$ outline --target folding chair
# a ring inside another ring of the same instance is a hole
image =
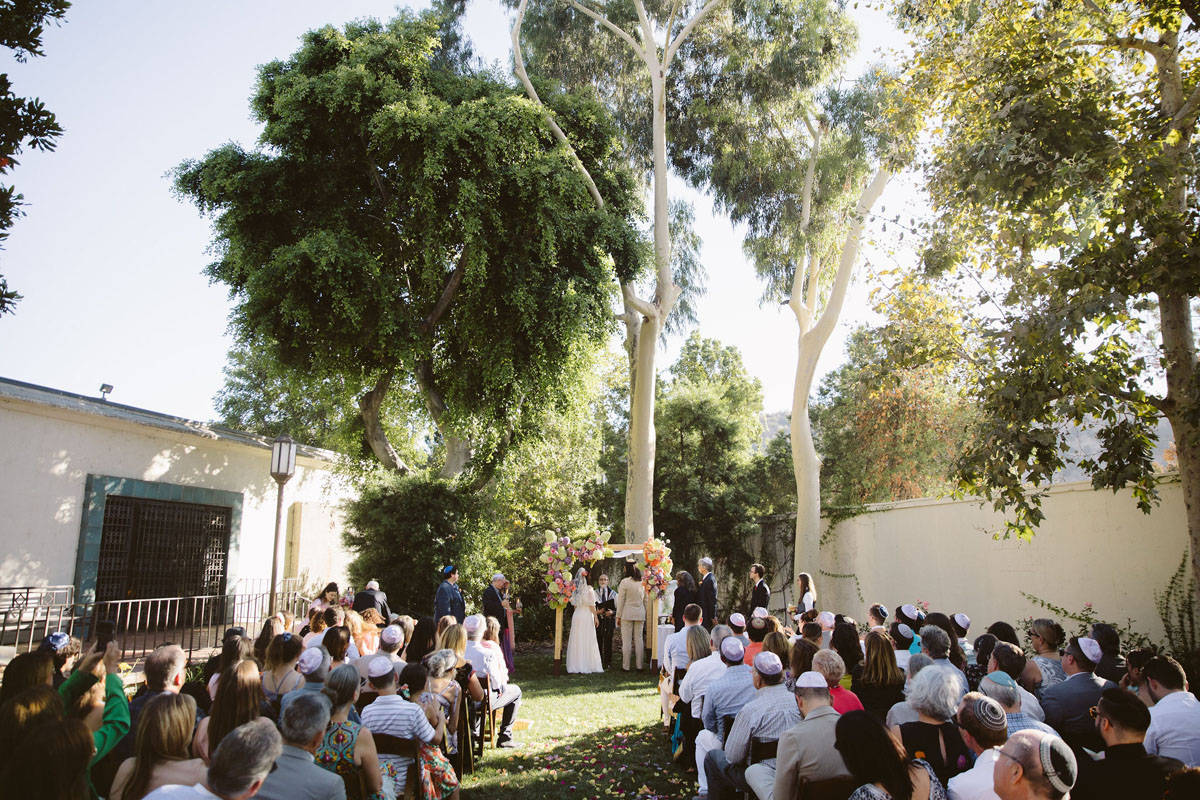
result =
[[[378,753],[412,759],[410,764],[404,776],[404,785],[397,790],[396,797],[400,800],[417,797],[417,781],[415,780],[416,762],[418,751],[418,741],[411,739],[406,739],[386,734],[372,732]]]

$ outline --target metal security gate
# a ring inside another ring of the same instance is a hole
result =
[[[231,508],[110,495],[106,498],[102,537],[97,569],[96,602],[186,596],[224,595],[231,520]]]

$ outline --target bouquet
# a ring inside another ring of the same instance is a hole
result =
[[[565,608],[568,604],[575,588],[571,570],[575,557],[575,549],[568,537],[558,536],[556,532],[547,532],[540,561],[544,564],[544,578],[546,582],[546,599],[549,606],[555,609]]]
[[[577,561],[585,563],[589,566],[604,558],[611,558],[614,554],[613,550],[607,544],[611,536],[611,533],[596,531],[575,544],[575,557]]]
[[[652,592],[659,600],[664,597],[671,579],[673,565],[670,555],[670,548],[660,539],[654,538],[646,542],[643,546],[643,556],[646,566],[643,572],[643,581],[644,589],[648,594]]]

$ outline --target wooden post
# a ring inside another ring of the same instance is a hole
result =
[[[648,634],[651,651],[651,662],[652,670],[657,671],[659,666],[658,661],[657,635],[658,599],[656,595],[651,597],[650,606],[650,624]]]
[[[561,661],[562,639],[564,608],[557,608],[555,612],[554,662],[554,674],[557,678],[560,673]]]

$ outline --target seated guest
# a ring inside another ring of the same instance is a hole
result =
[[[780,630],[775,630],[768,633],[763,641],[762,647],[760,652],[773,652],[786,666],[789,662],[792,649],[788,635]]]
[[[6,771],[14,751],[33,729],[45,723],[60,721],[63,717],[63,702],[58,693],[48,686],[42,685],[29,688],[20,692],[0,707],[0,780]]]
[[[378,651],[381,632],[387,623],[383,616],[374,609],[367,609],[360,613],[362,624],[362,631],[356,640],[361,656],[372,655]],[[349,618],[354,618],[351,614]]]
[[[125,759],[116,772],[108,798],[112,800],[139,800],[157,788],[173,784],[191,786],[204,780],[207,769],[202,759],[192,758],[189,749],[195,727],[196,703],[191,696],[168,692],[156,692],[139,708],[139,722],[133,756]]]
[[[975,655],[973,647],[970,641],[967,637],[971,622],[970,618],[964,613],[959,612],[950,616],[950,620],[952,628],[957,637],[957,641],[963,653],[966,664],[974,663],[975,659]]]
[[[1183,768],[1183,764],[1177,760],[1147,753],[1143,742],[1151,720],[1150,710],[1133,694],[1119,689],[1108,689],[1103,692],[1094,712],[1097,729],[1105,743],[1104,758],[1100,760],[1081,759],[1079,779],[1070,793],[1073,800],[1093,800],[1112,797],[1155,800],[1162,797],[1170,774]]]
[[[960,677],[961,695],[966,693],[967,689],[966,675],[949,657],[952,647],[956,646],[942,628],[936,625],[927,625],[920,629],[921,650],[933,659],[934,665],[954,670]]]
[[[303,643],[300,637],[289,632],[285,631],[273,639],[268,647],[262,673],[263,690],[266,700],[277,708],[283,696],[301,686],[305,679],[296,669],[299,660],[304,651]]]
[[[0,706],[17,694],[27,689],[37,686],[53,686],[54,666],[53,656],[45,652],[20,653],[10,660],[5,668],[4,679],[0,684]]]
[[[705,756],[704,767],[710,796],[717,800],[737,792],[749,791],[744,772],[749,765],[751,741],[777,742],[780,736],[800,721],[799,713],[790,692],[782,685],[783,664],[774,653],[763,652],[754,658],[752,673],[755,696],[738,712],[723,749],[714,748]],[[761,763],[773,769],[776,764],[776,758],[766,758]]]
[[[1101,651],[1101,657],[1095,670],[1095,674],[1106,680],[1119,684],[1126,674],[1127,670],[1125,657],[1121,653],[1120,635],[1114,627],[1105,623],[1096,623],[1091,627],[1090,636],[1099,644]]]
[[[245,628],[240,626],[227,628],[222,638],[222,650],[207,660],[202,676],[202,680],[206,686],[211,682],[213,676],[218,674],[230,665],[227,661],[225,653],[225,646],[236,639],[245,638],[246,634]]]
[[[77,638],[59,630],[45,637],[41,642],[38,650],[51,656],[54,668],[53,681],[53,688],[58,689],[64,682],[81,653],[81,641]]]
[[[909,668],[909,659],[913,654],[912,649],[915,639],[914,630],[904,622],[896,621],[891,624],[889,632],[893,642],[898,667],[907,673]]]
[[[988,664],[992,651],[999,640],[994,635],[985,633],[975,639],[973,651],[974,655],[964,670],[967,680],[969,691],[977,691],[981,680],[988,672]]]
[[[330,673],[323,690],[331,705],[330,721],[323,740],[314,753],[316,765],[342,778],[348,797],[359,798],[364,791],[371,798],[382,797],[382,779],[376,747],[370,730],[348,719],[360,692],[359,672],[353,666],[343,665]]]
[[[327,628],[321,642],[329,653],[331,658],[330,671],[348,663],[350,659],[348,654],[351,643],[351,633],[349,627],[343,625]]]
[[[899,741],[870,713],[863,711],[853,711],[839,717],[835,727],[835,745],[852,777],[863,784],[850,796],[849,800],[945,800],[944,787],[926,762],[908,755]]]
[[[889,615],[888,609],[880,603],[876,603],[871,605],[868,609],[867,619],[870,630],[879,630],[885,632],[887,631],[887,619]]]
[[[404,647],[404,636],[403,631],[399,626],[391,625],[383,629],[380,634],[378,649],[375,654],[361,657],[353,664],[360,675],[360,686],[365,686],[368,678],[368,668],[373,659],[379,657],[386,657],[393,665],[398,675],[407,663],[397,655]]]
[[[891,730],[906,722],[916,721],[919,717],[916,711],[906,700],[892,706],[885,719],[886,727]],[[918,653],[910,657],[907,681],[905,689],[906,697],[917,675],[925,668],[932,665],[932,660],[925,653]]]
[[[1021,699],[1021,707],[1023,711],[1036,720],[1044,722],[1045,714],[1037,697],[1020,685],[1020,678],[1024,671],[1027,661],[1026,657],[1019,647],[1001,639],[993,648],[991,657],[988,663],[988,674],[1001,670],[1011,676],[1018,684],[1018,689]]]
[[[946,634],[949,644],[947,652],[947,657],[954,666],[961,671],[965,668],[967,662],[962,648],[959,643],[959,638],[951,620],[947,615],[939,612],[929,613],[922,627],[934,625],[939,628]]]
[[[1064,681],[1067,676],[1061,660],[1060,651],[1066,638],[1063,628],[1055,621],[1045,618],[1032,620],[1029,632],[1035,653],[1029,660],[1019,682],[1025,688],[1041,700],[1045,690]]]
[[[672,615],[675,631],[679,631],[684,627],[686,610],[692,605],[696,605],[697,589],[694,578],[686,571],[682,570],[676,573],[676,586],[673,596]],[[743,619],[743,630],[745,625]]]
[[[261,714],[265,698],[261,686],[261,678],[256,663],[252,660],[246,660],[225,670],[220,676],[217,696],[213,703],[210,715],[201,720],[197,727],[192,747],[193,754],[207,763],[223,737],[239,726],[258,718]]]
[[[803,639],[813,644],[819,650],[822,646],[822,630],[820,624],[814,621],[811,621],[803,623],[800,629],[800,634]]]
[[[1148,661],[1141,671],[1145,695],[1155,703],[1150,709],[1151,721],[1145,737],[1145,747],[1148,753],[1177,759],[1189,768],[1200,766],[1200,705],[1194,695],[1189,692],[1184,670],[1176,660],[1168,656],[1156,656]]]
[[[129,703],[130,725],[129,732],[113,751],[114,764],[119,765],[133,755],[141,713],[145,706],[152,698],[165,694],[178,694],[184,685],[187,657],[182,648],[176,645],[164,645],[157,648],[148,655],[144,663],[144,672],[146,691],[133,698]]]
[[[1140,695],[1142,683],[1141,670],[1156,654],[1152,648],[1138,648],[1129,652],[1126,658],[1126,674],[1119,683],[1120,688],[1128,689]],[[1143,702],[1149,706],[1153,704],[1148,696],[1142,696]]]
[[[745,661],[748,665],[752,663],[754,657],[762,650],[762,643],[766,636],[772,630],[768,625],[768,615],[766,609],[756,608],[752,613],[747,633],[751,643],[746,646]]]
[[[252,650],[253,657],[260,665],[266,663],[266,653],[273,639],[284,631],[284,626],[281,615],[272,615],[265,620],[259,636],[253,641]]]
[[[1167,787],[1162,800],[1191,800],[1196,797],[1200,796],[1200,768],[1186,768],[1171,775],[1166,782]]]
[[[268,775],[272,773],[276,760],[280,755],[282,746],[280,734],[270,719],[261,718],[236,729],[227,736],[216,750],[203,780],[191,786],[167,785],[148,794],[146,800],[211,800],[215,797],[221,800],[245,800],[253,796],[262,796],[259,791]]]
[[[943,785],[951,778],[967,769],[970,764],[970,754],[956,726],[952,721],[963,695],[959,673],[951,667],[939,667],[935,664],[922,670],[914,680],[907,699],[908,704],[918,712],[918,720],[901,724],[893,733],[897,735],[909,754],[925,753],[925,759]]]
[[[207,678],[207,689],[210,700],[215,699],[218,688],[218,682],[222,674],[230,668],[248,659],[253,659],[253,641],[244,636],[234,636],[226,639],[217,663],[217,669]]]
[[[1000,758],[998,750],[1008,739],[1005,712],[997,702],[977,692],[971,692],[964,696],[957,713],[956,720],[963,740],[975,758],[974,766],[949,780],[946,786],[950,800],[995,800],[996,796],[993,790],[993,774],[996,762]]]
[[[503,708],[499,735],[495,746],[503,748],[514,748],[518,746],[513,737],[513,723],[521,701],[522,694],[519,686],[508,682],[507,670],[503,659],[482,646],[483,621],[479,615],[473,615],[465,619],[463,625],[469,638],[464,658],[470,661],[477,673],[489,676],[492,708]]]
[[[821,646],[823,650],[829,648],[833,630],[836,626],[836,617],[832,612],[826,611],[822,611],[817,615],[816,622],[820,625],[822,632],[822,637]]]
[[[682,624],[678,630],[666,637],[663,649],[663,668],[672,684],[671,688],[673,693],[677,693],[677,687],[673,687],[673,678],[675,670],[683,670],[687,668],[690,662],[687,652],[687,642],[689,629],[701,624],[702,611],[699,605],[692,603],[682,609],[681,618]]]
[[[430,742],[418,741],[417,765],[422,797],[428,800],[459,800],[459,781],[448,758],[441,748]],[[428,722],[438,735],[443,745],[447,744],[447,722],[444,710],[444,698],[428,691],[428,676],[424,664],[431,658],[440,659],[435,650],[419,663],[409,663],[399,676],[399,690],[401,694],[408,694],[422,710]]]
[[[4,798],[81,800],[97,796],[89,786],[89,760],[93,751],[93,735],[84,722],[77,718],[49,720],[33,729],[15,745],[6,773],[2,775]]]
[[[457,619],[454,615],[448,614],[439,618],[437,622],[434,640],[434,649],[438,649],[437,645],[440,643],[446,629],[452,625],[459,623]],[[486,626],[486,617],[480,615],[483,625]]]
[[[346,610],[339,605],[333,605],[323,611],[327,631],[332,628],[347,627],[347,616]],[[347,645],[346,661],[352,661],[361,656],[352,638]],[[347,628],[347,632],[349,636],[349,629]],[[321,642],[324,643],[323,637]]]
[[[1001,671],[995,671],[985,676],[980,682],[979,691],[986,696],[997,701],[1006,712],[1008,734],[1012,734],[1022,730],[1037,730],[1053,735],[1059,735],[1052,728],[1024,711],[1020,687],[1009,674]]]
[[[1104,743],[1096,729],[1090,710],[1098,701],[1106,688],[1116,688],[1115,684],[1094,675],[1094,668],[1102,653],[1094,639],[1071,637],[1062,660],[1062,667],[1068,679],[1044,689],[1042,702],[1047,724],[1054,728],[1073,749],[1087,748],[1097,753],[1103,749]]]
[[[433,727],[429,721],[426,707],[408,700],[398,694],[399,678],[387,659],[377,657],[371,661],[369,672],[369,684],[379,695],[375,701],[365,707],[363,714],[363,725],[375,735],[384,734],[403,739],[416,739],[426,743],[438,744],[442,741],[444,726]],[[380,753],[379,760],[387,780],[393,781],[395,791],[387,796],[402,797],[405,787],[404,781],[413,762],[411,757]],[[440,708],[433,704],[433,708],[440,714]]]
[[[893,643],[886,633],[881,630],[871,630],[867,635],[865,641],[866,650],[865,663],[858,675],[852,681],[850,689],[860,700],[865,710],[875,714],[882,722],[892,706],[904,700],[905,675],[897,665]]]
[[[998,751],[999,757],[993,772],[993,790],[1001,800],[1060,800],[1067,796],[1075,782],[1078,770],[1076,756],[1061,738],[1030,729],[1011,735],[1005,746]]]
[[[728,623],[733,635],[741,641],[744,647],[749,646],[750,642],[749,638],[746,634],[747,623],[744,615],[739,612],[735,612],[729,616]]]
[[[813,659],[819,651],[819,647],[808,640],[798,639],[793,643],[789,659],[789,666],[785,673],[785,685],[794,690],[794,683],[797,677],[811,670]]]
[[[692,714],[697,720],[702,718],[703,701],[710,684],[727,669],[719,651],[722,642],[727,638],[734,635],[730,626],[716,625],[708,636],[709,653],[703,657],[692,661],[679,687],[678,693],[681,700],[691,705]]]
[[[759,800],[772,800],[776,797],[791,798],[798,796],[802,782],[816,782],[850,776],[840,755],[834,747],[836,723],[839,716],[832,706],[828,687],[823,675],[811,671],[799,674],[795,682],[794,695],[801,720],[779,738],[775,768],[765,762],[754,764],[747,769],[745,779]]]
[[[330,654],[321,644],[304,650],[297,663],[297,669],[304,678],[304,684],[298,688],[284,695],[280,701],[280,716],[285,711],[289,703],[294,701],[298,697],[306,694],[313,695],[320,695],[324,687],[324,682],[329,675],[331,661]]]
[[[703,730],[698,733],[696,741],[696,759],[701,797],[708,794],[708,785],[704,767],[707,754],[710,750],[722,749],[726,736],[724,721],[725,717],[734,716],[756,695],[751,668],[744,664],[744,647],[736,637],[730,636],[722,641],[719,651],[726,669],[709,684],[702,709]]]
[[[842,687],[841,682],[845,673],[844,662],[837,652],[832,650],[822,650],[813,657],[812,669],[826,676],[831,691],[832,705],[841,715],[852,710],[861,710],[863,706],[860,700],[848,689]]]
[[[849,690],[855,677],[860,676],[862,671],[863,652],[856,625],[850,622],[841,622],[836,625],[830,640],[830,647],[841,656],[845,666],[845,674],[841,682],[842,688]]]
[[[304,694],[293,700],[283,712],[279,721],[279,729],[283,742],[282,751],[276,762],[276,768],[267,777],[257,795],[260,800],[346,800],[345,786],[340,777],[316,765],[314,755],[324,741],[330,719],[331,703],[325,694]]]

